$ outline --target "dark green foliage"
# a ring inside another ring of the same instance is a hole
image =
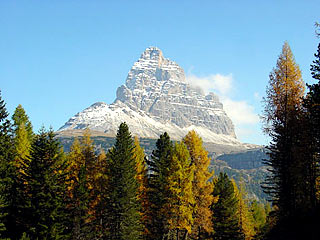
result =
[[[214,233],[213,235],[214,239],[225,240],[231,240],[244,239],[244,235],[241,231],[239,224],[239,218],[237,214],[238,208],[238,202],[237,198],[235,194],[234,187],[232,181],[228,177],[226,173],[220,173],[218,180],[214,187],[213,194],[214,198],[218,197],[218,201],[212,205],[212,209],[213,215],[212,219],[213,223]]]
[[[149,178],[149,190],[150,212],[150,222],[147,227],[150,233],[149,239],[162,239],[163,236],[166,230],[164,225],[165,221],[163,213],[161,212],[165,204],[166,194],[167,196],[166,189],[167,181],[172,158],[173,149],[173,145],[168,134],[166,132],[160,136],[156,143],[156,149],[152,153],[151,157],[151,161],[148,161],[149,169],[150,173]]]
[[[46,131],[42,128],[39,133],[35,138],[31,149],[30,164],[27,170],[26,178],[28,199],[26,199],[26,205],[24,210],[25,218],[25,223],[27,226],[27,234],[33,239],[50,239],[65,238],[69,227],[66,223],[67,219],[65,201],[65,177],[64,173],[66,168],[64,156],[59,143],[54,137],[54,133],[51,131]]]
[[[109,152],[107,156],[107,172],[108,180],[107,195],[108,197],[105,208],[105,219],[106,239],[133,240],[141,239],[142,228],[140,222],[140,216],[139,212],[140,208],[137,198],[138,183],[135,178],[136,174],[135,163],[133,152],[134,145],[128,127],[125,123],[122,123],[119,128],[117,134],[116,142],[113,148]]]
[[[15,155],[15,151],[14,146],[11,126],[9,120],[7,119],[8,115],[4,102],[0,97],[0,224],[2,232],[0,234],[2,237],[16,239],[14,238],[19,238],[22,233],[23,229],[21,222],[21,207],[24,203],[24,199],[22,193],[22,184],[18,181],[16,168],[13,163]]]
[[[307,149],[305,149],[305,153],[310,153],[306,157],[309,162],[309,168],[310,174],[308,180],[312,183],[314,187],[310,189],[310,196],[313,200],[313,205],[319,205],[320,199],[317,199],[317,194],[316,181],[320,174],[320,124],[319,126],[320,118],[320,43],[319,43],[317,52],[314,56],[316,58],[311,66],[311,74],[314,79],[318,81],[318,82],[312,85],[307,85],[309,89],[308,93],[304,100],[304,105],[306,109],[307,127],[306,131],[308,136]]]

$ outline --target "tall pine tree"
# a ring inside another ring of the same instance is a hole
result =
[[[31,147],[30,164],[26,172],[27,191],[28,199],[26,199],[25,216],[25,223],[28,229],[28,233],[32,239],[49,239],[66,238],[68,231],[66,224],[67,218],[66,214],[65,193],[65,177],[66,163],[62,149],[57,139],[55,139],[53,131],[48,131],[41,129],[39,133],[35,138]]]
[[[148,228],[149,234],[147,239],[157,240],[161,240],[166,232],[166,217],[162,214],[164,206],[166,203],[166,197],[168,194],[166,188],[168,181],[169,172],[172,164],[172,159],[173,145],[168,134],[166,132],[160,136],[156,143],[156,149],[152,152],[151,159],[148,163],[150,172],[149,177],[149,183],[148,192],[150,204],[150,221],[148,224]]]
[[[142,230],[139,209],[140,211],[139,201],[137,197],[138,185],[136,178],[137,173],[136,170],[136,164],[133,152],[134,145],[128,127],[125,123],[121,123],[118,130],[114,147],[110,150],[107,156],[107,171],[108,183],[107,187],[108,195],[108,199],[105,210],[105,220],[106,226],[105,226],[107,233],[106,239],[133,240],[141,239],[141,234]]]
[[[238,200],[234,189],[234,185],[227,175],[226,173],[220,173],[216,184],[213,191],[213,196],[218,197],[218,201],[212,204],[212,208],[213,216],[212,220],[214,225],[214,230],[213,239],[226,240],[241,240],[245,239],[241,228],[239,224],[238,207]]]

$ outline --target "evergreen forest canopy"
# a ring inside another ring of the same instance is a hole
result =
[[[264,101],[264,131],[272,138],[268,148],[270,157],[265,162],[271,174],[265,181],[262,187],[269,195],[272,205],[260,203],[247,197],[243,184],[237,184],[224,172],[215,177],[209,169],[210,160],[200,137],[192,130],[179,142],[173,143],[167,133],[160,135],[150,158],[146,157],[137,137],[133,138],[126,123],[122,123],[119,127],[114,145],[106,153],[101,149],[97,152],[88,129],[83,137],[74,141],[69,152],[65,153],[53,131],[42,128],[36,135],[33,131],[32,125],[22,106],[18,105],[10,121],[4,102],[0,95],[0,239],[120,239],[132,240],[143,239],[148,240],[211,239],[215,240],[286,239],[319,239],[320,197],[320,42],[311,67],[311,75],[317,83],[307,86],[307,92],[305,96],[305,84],[288,43],[285,42],[275,68],[271,71]]]

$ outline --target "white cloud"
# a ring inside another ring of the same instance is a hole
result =
[[[221,95],[225,95],[226,94],[231,90],[232,86],[232,76],[231,74],[227,75],[215,74],[216,75],[211,75],[203,77],[199,77],[194,75],[191,75],[187,76],[187,81],[192,85],[196,87],[199,87],[204,90],[205,93],[210,93],[208,92],[212,91]]]
[[[234,82],[232,74],[224,75],[219,74],[211,75],[203,77],[199,77],[191,74],[192,75],[187,76],[187,81],[192,85],[196,87],[200,87],[206,94],[211,91],[217,94],[224,106],[224,109],[234,124],[236,133],[241,140],[247,141],[255,134],[261,134],[255,131],[260,128],[256,126],[259,124],[259,117],[254,108],[251,104],[244,100],[239,101],[233,100],[231,95],[234,90]],[[259,93],[254,93],[254,98],[260,98]]]

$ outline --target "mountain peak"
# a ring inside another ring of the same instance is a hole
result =
[[[143,53],[142,53],[140,58],[147,60],[158,60],[163,59],[163,55],[162,51],[159,48],[152,46],[147,48],[146,49]]]
[[[173,139],[177,140],[184,136],[189,130],[195,129],[205,141],[220,142],[224,142],[232,144],[238,143],[234,131],[234,127],[232,122],[223,109],[223,106],[215,94],[205,95],[188,84],[183,69],[175,62],[164,57],[161,50],[156,47],[148,47],[141,55],[141,56],[133,65],[128,74],[125,84],[121,86],[117,89],[117,97],[113,104],[109,105],[99,102],[86,109],[69,120],[60,130],[81,129],[85,127],[106,133],[115,133],[119,124],[124,121],[128,123],[133,134],[137,134],[141,137],[156,137],[165,131],[171,134]]]

